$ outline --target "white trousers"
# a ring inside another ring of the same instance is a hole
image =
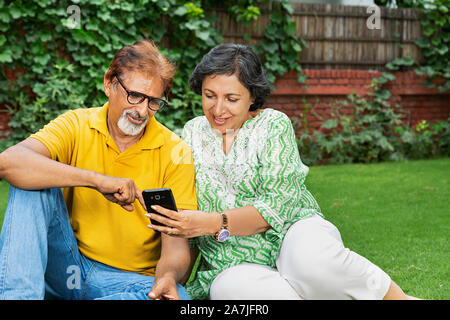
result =
[[[276,269],[268,266],[248,263],[244,263],[225,270],[216,277],[211,286],[210,296],[211,300],[287,300],[310,299],[358,299],[369,300],[382,299],[389,288],[391,281],[390,277],[378,267],[365,258],[344,247],[339,231],[333,224],[319,216],[315,216],[298,221],[292,225],[286,235],[276,262]]]

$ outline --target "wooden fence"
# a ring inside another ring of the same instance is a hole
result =
[[[368,12],[366,7],[323,4],[293,3],[294,12],[292,16],[297,26],[297,35],[306,41],[308,45],[301,53],[301,62],[304,68],[315,69],[366,69],[383,70],[385,64],[398,57],[410,56],[417,61],[422,61],[419,48],[413,43],[420,38],[422,34],[419,11],[412,9],[394,9],[380,8],[380,23],[378,29],[370,29],[367,25],[368,18],[370,26],[375,20],[369,19],[375,12]],[[258,20],[246,27],[229,16],[225,11],[217,9],[212,12],[218,16],[214,26],[224,35],[224,42],[247,43],[244,39],[244,34],[251,37],[250,44],[261,39],[265,27],[270,21],[270,8],[263,9]]]

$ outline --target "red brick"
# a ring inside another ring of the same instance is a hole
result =
[[[307,76],[306,84],[297,83],[297,71],[289,71],[275,82],[276,89],[269,98],[266,106],[281,110],[293,118],[297,118],[303,115],[306,108],[311,111],[307,114],[309,128],[319,129],[323,120],[329,119],[334,108],[340,107],[339,100],[345,100],[347,95],[353,92],[364,96],[368,91],[367,85],[371,79],[381,76],[381,72],[375,72],[364,70],[348,70],[306,69],[301,72]],[[407,112],[410,112],[410,124],[413,126],[422,120],[431,121],[446,120],[450,115],[450,92],[440,93],[435,89],[431,89],[424,86],[425,77],[416,74],[412,71],[405,72],[395,72],[396,79],[385,86],[393,94],[389,101],[393,104],[400,104],[404,113],[401,118],[406,122],[408,118]],[[5,108],[0,105],[0,135],[8,131],[7,120],[4,115]],[[17,73],[22,71],[18,69],[17,71],[9,71],[6,75],[8,79],[15,80]],[[346,113],[351,112],[350,108],[342,108],[341,112]]]

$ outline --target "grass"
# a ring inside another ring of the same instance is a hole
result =
[[[3,223],[4,215],[6,208],[8,200],[8,193],[9,185],[6,181],[2,180],[0,180],[0,227]]]
[[[308,188],[316,198],[326,218],[337,226],[347,247],[372,261],[388,273],[391,277],[407,294],[426,299],[450,299],[450,274],[449,270],[450,254],[449,248],[450,218],[449,202],[450,196],[450,158],[441,159],[401,162],[393,162],[365,165],[361,164],[311,167],[306,183]],[[0,225],[3,220],[3,216],[7,202],[8,186],[6,182],[0,180]]]
[[[348,165],[312,167],[305,184],[316,198],[326,218],[337,226],[341,233],[345,246],[369,259],[388,273],[391,277],[407,294],[427,299],[450,299],[449,249],[450,217],[449,203],[450,195],[450,158],[442,159],[404,162],[390,162],[367,165]]]

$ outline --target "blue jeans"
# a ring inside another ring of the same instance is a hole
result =
[[[81,254],[78,248],[76,239],[70,224],[68,213],[61,189],[49,189],[34,191],[28,191],[10,186],[9,199],[0,238],[0,300],[7,299],[86,299],[139,300],[149,299],[148,295],[154,283],[154,277],[119,270],[88,258]],[[189,296],[184,286],[178,285],[178,292],[181,299],[190,300]]]

